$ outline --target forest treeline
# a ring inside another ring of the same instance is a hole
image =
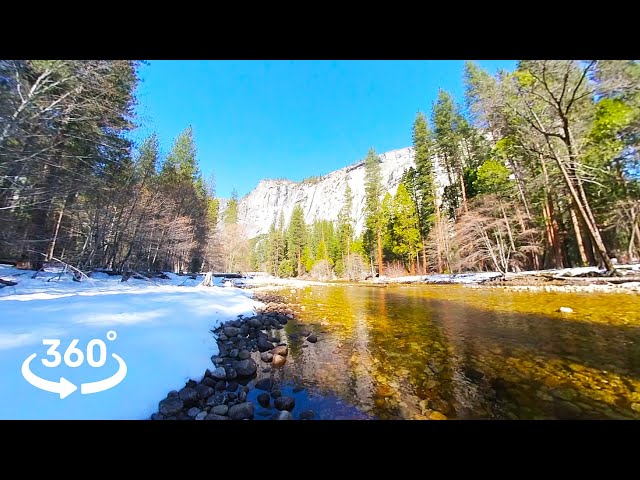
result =
[[[214,177],[204,178],[198,165],[196,144],[191,127],[182,132],[164,155],[154,134],[134,146],[129,139],[136,120],[133,115],[139,61],[0,61],[0,259],[23,259],[34,263],[57,258],[85,270],[104,268],[116,270],[230,271],[265,270],[278,276],[361,277],[372,271],[388,274],[482,270],[507,271],[596,264],[611,269],[615,260],[626,262],[640,257],[640,164],[638,154],[640,127],[640,65],[635,61],[520,61],[515,71],[491,75],[470,61],[465,65],[465,95],[459,102],[442,90],[427,115],[419,112],[412,127],[416,166],[405,172],[394,196],[384,192],[377,153],[372,148],[365,157],[366,226],[362,235],[355,237],[350,191],[344,191],[345,205],[335,222],[319,220],[307,225],[299,205],[288,220],[281,215],[266,234],[248,241],[238,221],[238,193],[227,201],[216,198]]]

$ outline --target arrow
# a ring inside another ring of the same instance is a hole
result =
[[[24,378],[32,385],[40,389],[54,393],[58,393],[61,399],[65,398],[76,390],[77,390],[77,386],[67,380],[63,377],[61,377],[59,382],[53,382],[39,377],[32,373],[29,368],[31,361],[38,355],[35,353],[31,355],[23,362],[21,372]]]
[[[119,362],[119,370],[112,376],[106,379],[95,382],[81,384],[81,393],[86,394],[97,393],[111,388],[119,384],[125,377],[127,373],[127,366],[123,359],[113,352],[111,356]]]

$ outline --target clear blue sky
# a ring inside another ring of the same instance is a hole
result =
[[[359,61],[152,61],[140,69],[141,82],[138,88],[138,122],[143,125],[132,136],[138,141],[153,130],[158,133],[162,150],[166,154],[177,135],[189,125],[193,127],[201,170],[206,178],[213,172],[216,178],[217,194],[227,198],[235,187],[241,197],[254,188],[260,179],[283,177],[297,181],[309,176],[320,175],[353,163],[364,157],[371,146],[379,153],[410,146],[412,124],[418,109],[428,114],[440,88],[448,90],[460,102],[463,98],[463,61]],[[493,74],[499,69],[513,70],[516,62],[491,60],[477,62]]]

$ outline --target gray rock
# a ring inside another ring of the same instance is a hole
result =
[[[151,417],[151,420],[163,420],[164,418],[162,414],[158,413],[153,413]]]
[[[178,391],[174,390],[173,390],[168,393],[167,397],[178,397]]]
[[[225,397],[230,401],[235,401],[238,396],[237,394],[233,392],[228,392],[230,393],[225,394]]]
[[[252,318],[250,318],[247,322],[248,326],[253,328],[260,327],[262,324],[260,320],[258,318],[254,317]]]
[[[278,367],[282,367],[286,362],[286,357],[279,355],[274,355],[272,361],[272,365],[277,368]]]
[[[174,415],[179,412],[184,408],[184,404],[182,400],[176,396],[171,396],[173,397],[168,397],[159,403],[159,413],[165,417]]]
[[[239,351],[236,347],[229,352],[228,357],[233,358],[237,358],[239,353]]]
[[[203,420],[205,419],[208,413],[209,412],[203,411],[202,411],[196,415],[195,420],[199,420],[197,421]]]
[[[244,360],[250,358],[251,354],[248,350],[242,350],[238,352],[238,357],[240,360]]]
[[[199,384],[195,389],[196,393],[197,393],[199,398],[202,399],[206,399],[212,395],[214,394],[214,390],[215,389],[210,386],[203,384]]]
[[[278,322],[282,325],[286,325],[288,322],[288,318],[284,316],[280,316],[279,318],[278,316]]]
[[[272,371],[271,368],[264,368],[262,371],[262,373],[270,373]]]
[[[206,406],[211,407],[222,404],[224,403],[225,399],[224,395],[220,393],[216,393],[207,399],[206,404]]]
[[[198,395],[194,388],[186,387],[179,391],[179,398],[184,402],[184,406],[187,407],[196,406],[198,403]]]
[[[292,414],[288,411],[284,410],[279,412],[274,416],[275,420],[293,420],[293,418]]]
[[[271,354],[275,356],[275,355],[279,355],[285,357],[288,355],[288,347],[286,346],[277,346],[271,350]]]
[[[318,340],[316,335],[312,333],[307,337],[307,341],[311,343],[316,343]]]
[[[216,380],[225,380],[227,375],[225,370],[222,366],[218,366],[212,373],[211,376]]]
[[[278,344],[280,341],[281,340],[280,337],[274,336],[268,338],[269,341],[275,344]]]
[[[194,380],[191,379],[187,381],[185,386],[189,388],[195,388],[198,384],[199,383]]]
[[[240,329],[236,327],[228,326],[223,329],[225,335],[230,338],[234,337],[239,334],[240,334]]]
[[[187,416],[193,418],[195,418],[201,411],[199,408],[195,407],[191,407],[187,412]]]
[[[257,389],[262,390],[269,391],[272,389],[273,385],[273,380],[270,378],[264,378],[256,382],[255,387]]]
[[[267,392],[263,392],[258,395],[257,400],[260,405],[265,408],[269,407],[270,401],[270,396]]]
[[[230,419],[226,416],[219,415],[211,413],[208,413],[204,419],[205,420],[228,420]]]
[[[246,401],[247,397],[247,393],[243,390],[238,395],[238,402],[241,403]]]
[[[262,352],[260,356],[261,360],[266,363],[270,363],[272,361],[273,357],[273,355],[269,352]]]
[[[212,360],[215,365],[221,365],[224,361],[224,359],[217,356],[213,356],[215,357],[212,357]]]
[[[222,334],[221,333],[218,337],[218,340],[225,342],[229,340],[229,339],[226,335]]]
[[[212,378],[208,376],[202,379],[201,385],[204,385],[213,388],[215,388],[217,381]]]
[[[247,377],[251,376],[255,374],[257,369],[257,366],[253,360],[254,359],[246,359],[238,362],[236,366],[236,372],[239,377]]]
[[[302,412],[301,411],[299,418],[302,420],[312,420],[314,417],[315,419],[315,412],[312,410],[306,410]]]
[[[273,390],[271,393],[271,397],[275,399],[276,399],[283,395],[282,394],[280,390]]]
[[[277,410],[286,410],[291,411],[294,409],[295,405],[295,399],[291,397],[284,396],[280,396],[275,400],[274,404]]]
[[[231,383],[230,381],[225,390],[230,392],[234,392],[237,390],[239,385],[236,381],[232,381]]]
[[[230,367],[225,367],[226,374],[226,378],[229,380],[233,380],[233,379],[237,378],[238,375],[236,370],[234,368]]]
[[[213,407],[210,412],[217,415],[227,415],[229,408],[228,406],[223,404],[224,405],[218,405]]]
[[[228,417],[235,420],[250,419],[253,417],[254,411],[254,406],[252,402],[248,402],[244,403],[238,404],[229,408]]]
[[[223,380],[219,380],[215,385],[214,390],[220,392],[224,390],[225,390],[226,382]]]
[[[265,337],[259,337],[257,340],[257,346],[259,351],[262,352],[269,351],[273,349],[274,345],[268,341]]]

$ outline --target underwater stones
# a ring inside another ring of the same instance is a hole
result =
[[[574,312],[572,308],[568,307],[562,306],[556,310],[556,312],[565,313],[572,313]]]

